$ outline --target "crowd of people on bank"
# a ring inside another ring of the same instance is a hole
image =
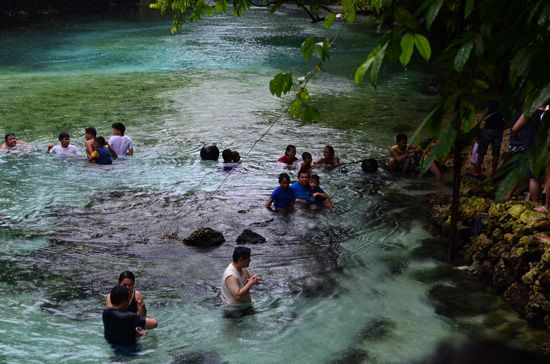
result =
[[[490,101],[478,116],[481,126],[473,147],[471,161],[473,169],[469,176],[480,181],[486,180],[486,176],[482,172],[482,168],[485,158],[490,146],[492,155],[491,166],[491,177],[496,176],[498,168],[517,156],[528,152],[535,144],[538,129],[542,122],[550,118],[549,105],[539,107],[528,118],[526,113],[519,112],[512,119],[512,123],[506,123],[498,102]],[[396,144],[390,148],[390,157],[387,168],[394,173],[408,173],[415,170],[422,155],[425,159],[439,141],[436,139],[429,139],[417,146],[407,144],[407,136],[399,133],[396,137]],[[545,180],[542,186],[543,204],[535,207],[534,210],[546,213],[550,212],[550,161],[548,161],[543,175],[536,175],[529,169],[525,176],[524,188],[526,191],[525,200],[530,200],[536,203],[540,203],[541,191],[541,180]],[[443,179],[442,168],[443,161],[435,160],[431,163],[429,170],[438,181]],[[504,131],[509,125],[510,129],[510,138],[506,153],[501,157],[501,149]],[[517,191],[522,189],[522,184],[518,182],[509,192],[506,198],[511,199]]]

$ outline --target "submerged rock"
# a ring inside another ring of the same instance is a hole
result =
[[[256,233],[251,230],[247,229],[245,229],[237,238],[236,240],[238,244],[258,244],[265,243],[266,239],[262,236],[260,234]]]
[[[183,243],[190,246],[205,247],[209,247],[218,246],[225,242],[225,239],[222,233],[210,228],[199,228],[186,238],[182,240],[182,244]]]
[[[362,341],[374,341],[384,339],[390,336],[392,331],[396,326],[395,322],[387,318],[382,318],[369,321],[361,331],[360,334]]]
[[[172,364],[227,364],[230,362],[224,358],[219,354],[215,352],[192,352],[173,358]]]
[[[345,350],[337,353],[334,356],[328,363],[331,364],[355,364],[364,363],[366,360],[371,358],[371,355],[367,351],[354,347]]]

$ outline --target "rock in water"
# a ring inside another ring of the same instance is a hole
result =
[[[219,354],[215,352],[192,352],[173,358],[172,364],[228,364],[229,362]]]
[[[265,243],[266,239],[262,236],[248,229],[245,229],[238,237],[236,240],[238,244],[256,244]]]
[[[210,160],[217,161],[220,153],[218,147],[214,144],[207,144],[201,148],[200,155],[200,156],[202,160]]]
[[[378,168],[378,163],[375,159],[371,158],[370,158],[362,161],[361,167],[364,173],[368,173],[367,174],[376,172]]]
[[[222,233],[210,228],[201,228],[196,230],[190,235],[186,238],[182,240],[183,243],[190,246],[195,246],[204,248],[207,247],[218,246],[225,242],[225,239]]]

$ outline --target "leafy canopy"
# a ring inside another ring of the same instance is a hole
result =
[[[366,78],[373,87],[378,86],[378,77],[384,60],[398,62],[406,68],[417,54],[419,60],[432,63],[434,67],[433,77],[438,91],[438,99],[411,139],[415,139],[423,129],[440,138],[439,142],[424,162],[425,169],[436,159],[442,159],[448,156],[457,140],[470,141],[480,128],[475,112],[488,100],[498,100],[508,118],[521,109],[529,115],[538,107],[550,101],[550,74],[548,70],[550,37],[550,4],[545,0],[400,0],[341,0],[342,14],[334,14],[321,0],[297,1],[296,5],[305,9],[314,21],[324,21],[325,30],[331,29],[340,19],[342,24],[354,22],[359,14],[367,15],[369,22],[380,32],[380,39],[355,72],[354,81],[360,85]],[[269,85],[271,93],[279,97],[292,91],[295,97],[289,108],[291,115],[305,122],[314,122],[320,120],[321,115],[312,102],[306,85],[330,58],[331,46],[335,39],[306,37],[300,48],[305,59],[317,58],[318,62],[310,72],[300,78],[285,72],[277,74]],[[229,12],[238,15],[247,10],[252,2],[247,0],[219,1],[207,6],[203,0],[158,0],[150,7],[173,15],[174,33],[186,20],[192,21],[199,20],[202,15]],[[530,153],[520,157],[522,165],[527,165],[535,173],[541,172],[550,159],[549,123],[543,123],[539,129],[535,146]],[[501,191],[508,188],[521,172],[517,171],[509,175]],[[283,3],[278,0],[267,2],[262,3],[275,9]]]

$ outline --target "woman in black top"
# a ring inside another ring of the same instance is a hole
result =
[[[143,317],[145,317],[147,313],[146,307],[143,301],[143,297],[141,293],[134,289],[135,282],[135,278],[134,274],[130,271],[125,271],[120,274],[118,281],[118,284],[127,287],[129,292],[128,304],[127,311],[136,313]],[[109,293],[106,298],[106,307],[112,307]]]

